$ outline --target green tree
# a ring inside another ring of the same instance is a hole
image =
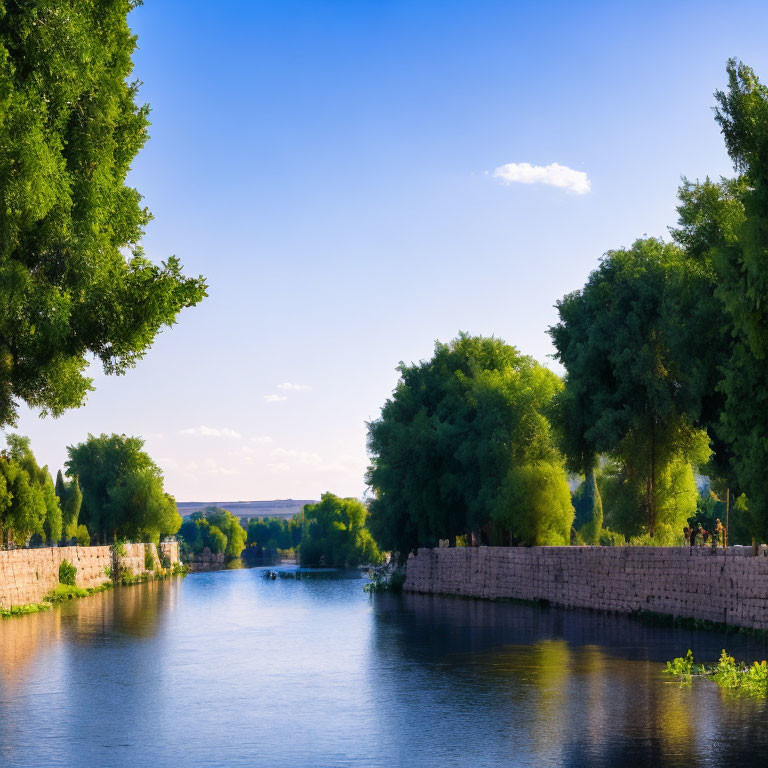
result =
[[[162,472],[143,449],[144,441],[139,438],[116,434],[95,436],[89,434],[85,442],[67,448],[69,458],[65,465],[67,474],[78,479],[82,493],[83,507],[89,530],[105,544],[119,538],[137,539],[156,542],[163,535],[175,534],[182,523],[173,498],[164,492]]]
[[[77,530],[80,510],[82,503],[82,494],[76,477],[68,483],[65,479],[60,469],[57,474],[55,488],[55,492],[59,500],[62,511],[62,523],[64,538],[69,541],[77,536]]]
[[[304,506],[305,532],[300,545],[300,557],[302,565],[311,566],[321,565],[346,567],[367,563],[376,564],[381,561],[381,555],[366,525],[368,510],[362,502],[353,498],[341,498],[328,492],[322,495],[321,502]]]
[[[248,534],[241,524],[240,520],[225,509],[213,506],[206,508],[205,512],[194,512],[181,526],[179,533],[192,554],[200,554],[207,546],[213,554],[224,554],[227,561],[238,559],[246,545]]]
[[[75,533],[75,537],[77,541],[78,546],[84,547],[90,545],[91,539],[87,526],[83,524],[77,526]]]
[[[39,537],[38,541],[57,541],[61,537],[62,513],[56,496],[52,479],[46,467],[39,466],[31,449],[29,438],[9,433],[6,438],[8,448],[0,454],[0,533],[6,542],[13,541],[18,547],[26,544],[31,536]]]
[[[698,466],[708,460],[707,435],[698,426],[704,406],[703,400],[715,374],[712,368],[699,369],[683,363],[705,352],[708,338],[696,335],[699,323],[713,312],[711,302],[701,306],[700,297],[713,294],[714,286],[712,270],[687,254],[682,248],[653,239],[638,240],[632,247],[609,252],[581,290],[565,296],[557,305],[561,321],[550,330],[558,358],[566,368],[566,399],[561,420],[578,411],[578,416],[564,442],[573,452],[572,463],[586,471],[594,468],[594,455],[607,452],[620,461],[622,482],[616,486],[626,491],[622,511],[634,509],[635,521],[626,520],[624,530],[645,530],[653,539],[661,523],[667,528],[678,524],[666,495],[675,485],[669,478],[678,476],[679,463]]]
[[[548,416],[554,395],[562,388],[558,376],[498,339],[461,335],[449,344],[436,343],[433,359],[417,364],[399,366],[400,379],[391,398],[383,406],[380,418],[367,425],[371,462],[366,479],[373,490],[370,529],[381,548],[405,555],[417,546],[436,546],[439,540],[468,535],[521,544],[568,543],[573,511],[569,501],[561,505],[560,494],[566,484],[562,457],[557,449]],[[530,518],[544,498],[538,490],[547,479],[555,482],[557,502],[553,512],[557,516],[538,527]]]
[[[743,519],[756,538],[768,539],[768,489],[765,483],[765,468],[768,464],[768,416],[764,404],[768,396],[768,274],[765,266],[768,247],[768,90],[749,67],[732,59],[727,65],[728,89],[716,92],[716,118],[722,130],[728,152],[739,175],[736,179],[685,185],[681,194],[679,239],[697,248],[713,266],[718,277],[717,294],[729,317],[730,354],[721,361],[722,381],[719,388],[725,399],[716,432],[727,448],[728,463],[721,462],[719,473],[738,498],[744,492],[749,500],[743,504]]]
[[[223,551],[227,560],[234,560],[239,558],[246,544],[247,532],[242,526],[239,519],[230,513],[228,510],[219,508],[211,508],[206,514],[206,518],[212,527],[213,525],[224,534],[226,538],[226,543]]]
[[[585,544],[598,545],[600,541],[600,535],[603,529],[603,509],[602,500],[598,486],[594,465],[588,471],[584,480],[573,495],[572,501],[575,512],[574,525]]]
[[[15,423],[19,400],[54,416],[82,404],[93,382],[85,373],[89,354],[99,359],[106,373],[125,373],[147,352],[160,328],[173,324],[180,310],[198,303],[206,294],[203,278],[185,278],[175,256],[158,266],[146,259],[139,244],[150,217],[137,190],[125,184],[131,163],[147,138],[149,107],[137,104],[138,83],[130,81],[135,40],[126,19],[137,0],[31,0],[22,3],[14,0],[0,7],[0,234],[0,425]]]

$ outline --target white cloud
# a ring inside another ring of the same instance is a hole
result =
[[[312,388],[308,385],[289,382],[285,382],[278,385],[277,388],[281,390],[298,391],[308,391]]]
[[[269,403],[280,402],[287,400],[287,397],[282,395],[276,394],[269,394],[264,396],[264,400]]]
[[[506,185],[517,183],[529,184],[540,183],[562,188],[575,194],[585,194],[591,191],[591,183],[587,174],[556,163],[545,166],[538,166],[527,163],[509,163],[495,168],[492,175]]]
[[[259,436],[254,436],[250,438],[251,442],[262,444],[267,444],[273,442],[273,438],[269,436],[265,435]]]
[[[290,466],[286,463],[267,463],[266,466],[269,471],[275,473],[282,473],[290,471]]]
[[[227,428],[211,428],[201,424],[199,427],[192,427],[181,430],[180,433],[186,435],[193,435],[207,437],[222,437],[239,439],[243,436],[233,429]]]

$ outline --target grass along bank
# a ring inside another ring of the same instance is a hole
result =
[[[73,599],[78,599],[96,594],[118,586],[127,586],[175,577],[185,577],[188,572],[187,566],[180,563],[173,563],[167,568],[148,570],[136,575],[127,570],[121,570],[114,579],[110,568],[105,570],[109,580],[97,586],[91,587],[79,587],[75,583],[77,569],[70,561],[64,560],[61,564],[59,570],[59,584],[45,595],[40,603],[33,603],[5,608],[0,607],[0,618],[7,618],[32,614],[50,610],[54,605],[58,605]]]

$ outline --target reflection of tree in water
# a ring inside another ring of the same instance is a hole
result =
[[[180,584],[175,580],[119,588],[69,602],[44,613],[32,614],[0,620],[0,678],[4,691],[11,691],[28,674],[29,666],[42,653],[59,643],[89,644],[115,632],[136,637],[150,637],[157,634],[159,623],[166,614],[173,609],[178,599]]]
[[[58,610],[54,609],[44,613],[32,614],[4,619],[0,619],[0,679],[3,693],[12,692],[27,674],[29,665],[34,661],[37,655],[58,641],[61,635],[61,616]]]
[[[72,641],[78,644],[87,644],[117,633],[137,637],[151,637],[157,633],[160,623],[168,612],[173,609],[178,598],[179,581],[173,579],[166,581],[155,581],[136,585],[121,587],[68,604],[62,608],[66,618],[66,630]]]
[[[399,598],[387,595],[376,596],[371,677],[387,728],[422,740],[429,726],[409,728],[409,718],[422,722],[418,713],[427,712],[444,726],[443,734],[460,734],[464,750],[483,754],[487,764],[594,766],[685,766],[701,764],[731,765],[735,746],[743,765],[763,765],[768,736],[763,703],[730,699],[712,684],[683,688],[660,674],[662,662],[692,646],[700,658],[715,658],[722,646],[740,646],[744,657],[755,657],[766,650],[748,639],[705,632],[696,633],[642,624],[633,618],[521,605],[407,594]],[[739,748],[733,735],[748,729],[753,737],[752,749]],[[404,755],[417,744],[401,744]]]

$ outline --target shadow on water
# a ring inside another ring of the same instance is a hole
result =
[[[646,625],[634,618],[555,608],[414,594],[374,596],[375,615],[371,674],[380,684],[406,691],[404,699],[381,695],[381,713],[387,728],[405,735],[401,761],[417,741],[432,751],[439,764],[458,765],[453,748],[458,738],[469,751],[480,750],[487,765],[564,766],[765,766],[768,737],[765,702],[735,697],[702,680],[686,688],[660,674],[665,661],[691,648],[699,659],[716,659],[723,647],[738,657],[753,659],[768,656],[765,640],[742,634],[723,634]],[[413,712],[440,713],[438,728],[429,719],[413,718]],[[397,670],[407,670],[410,684],[397,679]]]

